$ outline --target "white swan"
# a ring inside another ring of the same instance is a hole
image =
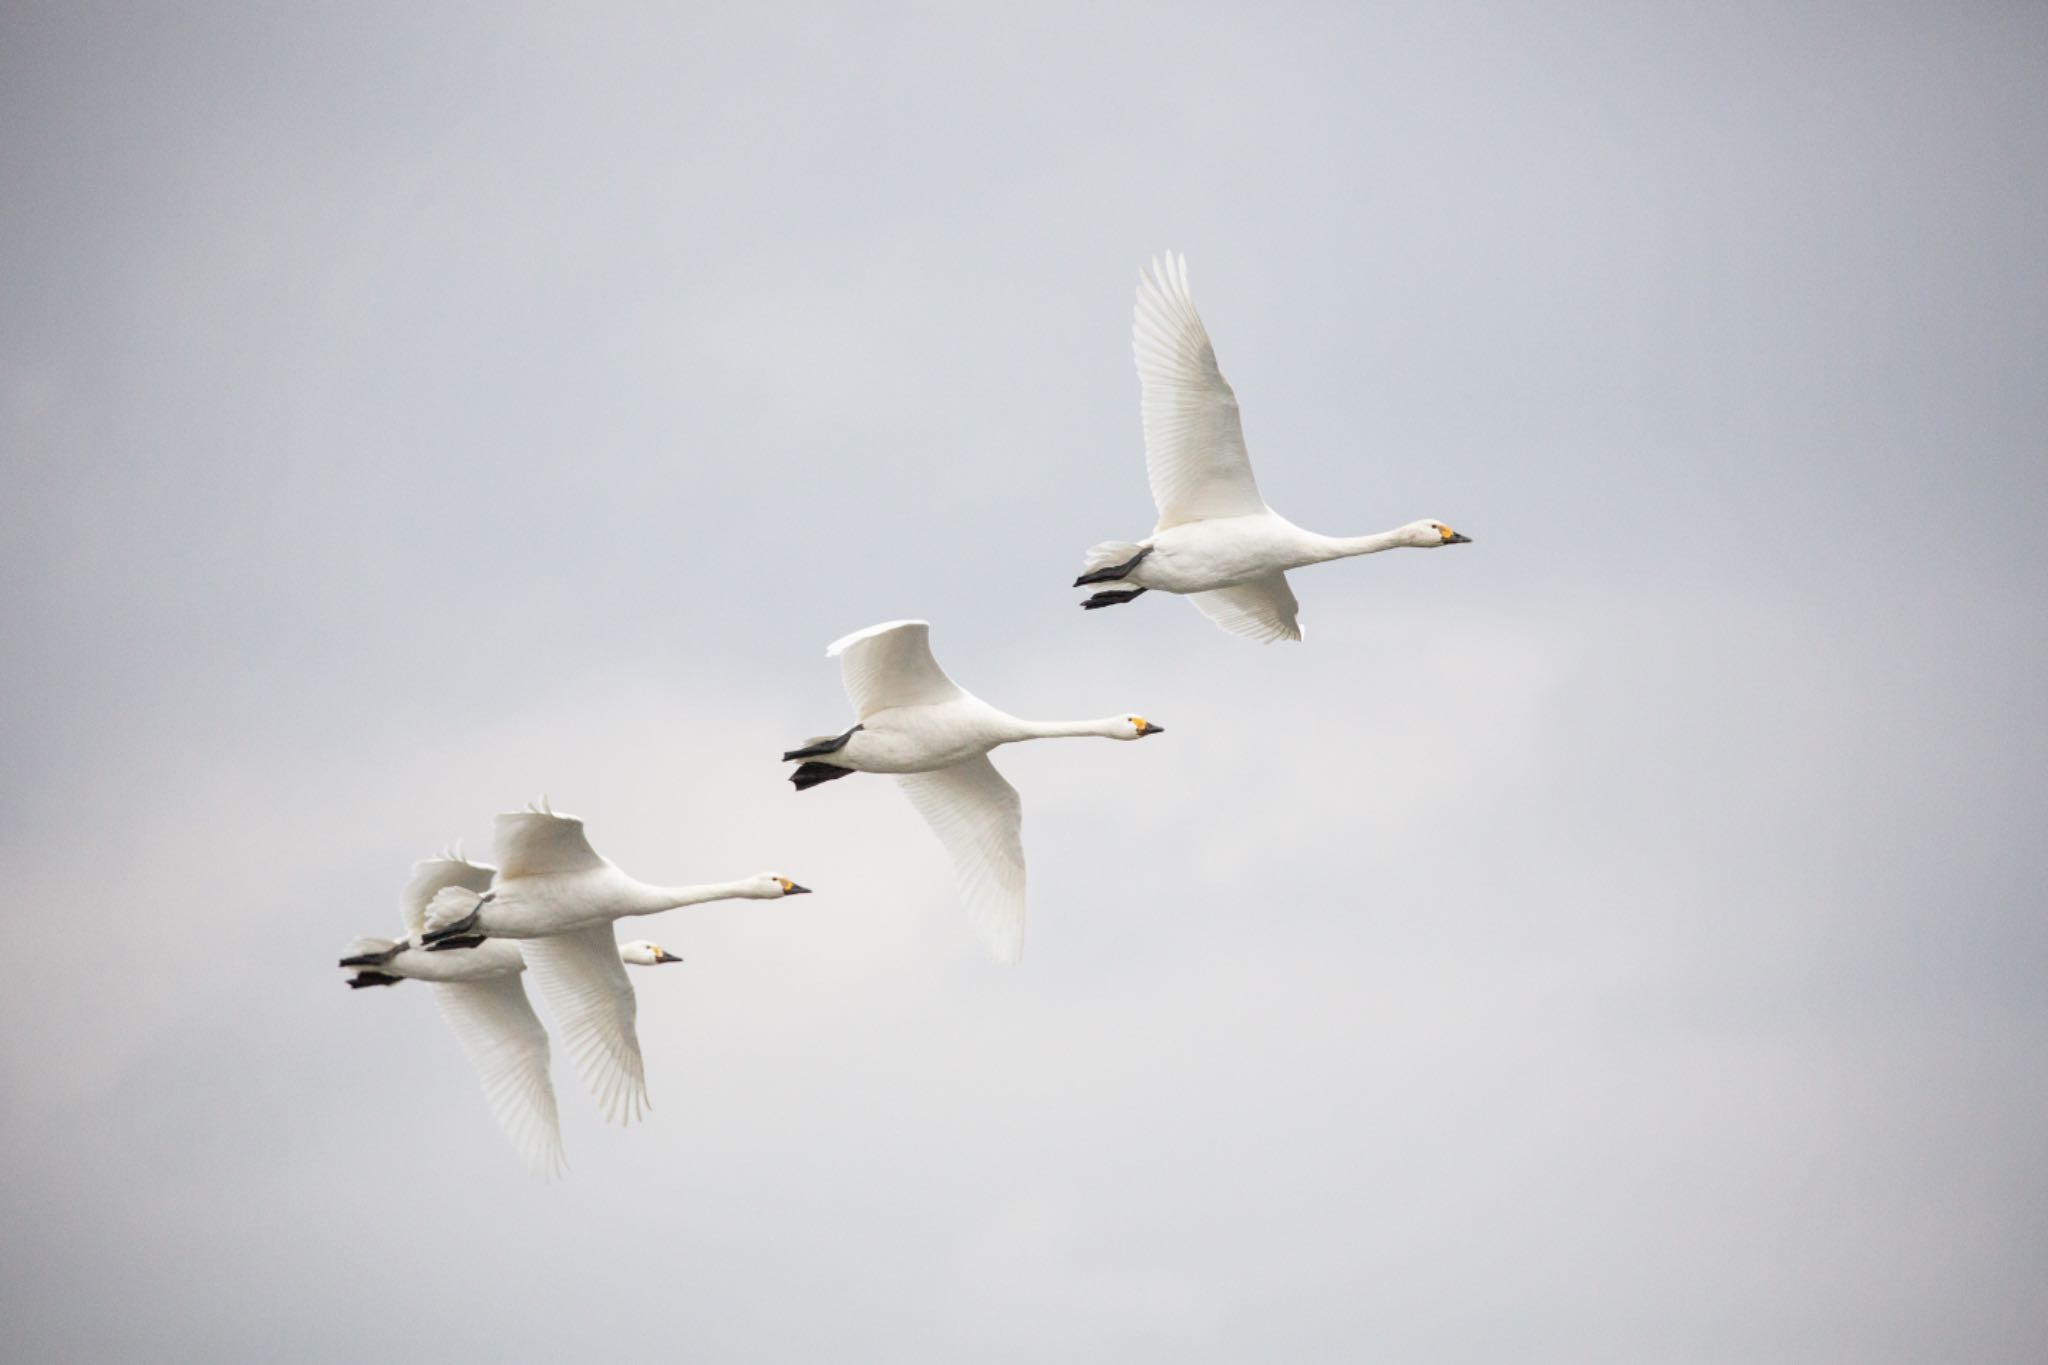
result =
[[[815,739],[783,755],[785,761],[803,760],[790,779],[799,791],[855,772],[892,773],[951,856],[964,900],[982,917],[995,958],[1007,964],[1021,960],[1025,903],[1025,883],[1019,795],[986,757],[995,746],[1023,740],[1075,736],[1133,740],[1164,731],[1137,715],[1072,722],[1032,722],[1006,714],[962,690],[938,666],[929,648],[928,622],[895,621],[850,634],[828,646],[827,657],[841,657],[844,684],[859,722],[843,734]]]
[[[417,864],[401,900],[408,936],[398,940],[358,938],[339,964],[352,972],[350,988],[393,984],[409,979],[430,983],[439,1008],[481,1080],[490,1110],[524,1163],[537,1175],[553,1179],[565,1166],[556,1103],[549,1072],[549,1042],[518,977],[527,966],[516,943],[489,940],[470,952],[430,953],[416,950],[427,902],[441,889],[451,886],[480,890],[489,886],[495,870],[447,853]],[[650,941],[639,940],[617,947],[621,961],[648,966],[681,961]]]
[[[1080,605],[1089,610],[1124,603],[1151,589],[1186,595],[1222,629],[1260,641],[1301,638],[1296,600],[1284,574],[1288,569],[1400,547],[1431,548],[1470,541],[1437,520],[1418,521],[1375,535],[1337,539],[1305,531],[1267,507],[1253,477],[1234,393],[1223,376],[1189,290],[1185,259],[1171,254],[1140,276],[1133,330],[1134,349],[1142,387],[1142,414],[1149,482],[1160,517],[1152,535],[1142,542],[1106,542],[1092,547],[1074,587],[1108,583]]]
[[[612,937],[613,920],[724,899],[775,899],[809,892],[790,879],[766,873],[739,881],[687,887],[660,887],[632,879],[590,848],[580,819],[555,813],[543,803],[526,811],[499,814],[494,820],[494,841],[501,865],[488,888],[452,884],[436,892],[426,906],[423,942],[430,951],[461,947],[475,952],[479,939],[521,939],[524,953],[557,1028],[608,1120],[626,1125],[642,1115],[647,1107],[644,1070],[634,1027],[635,1003]]]

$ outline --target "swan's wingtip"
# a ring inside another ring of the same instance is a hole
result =
[[[856,643],[903,628],[922,627],[929,629],[929,621],[917,619],[904,619],[885,622],[853,632],[834,641],[827,648],[825,657],[835,657]]]

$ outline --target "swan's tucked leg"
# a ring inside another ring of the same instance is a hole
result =
[[[1094,594],[1080,604],[1084,609],[1092,610],[1126,603],[1145,593],[1148,589],[1140,587],[1132,589],[1100,591]]]
[[[465,936],[476,926],[484,906],[494,899],[495,892],[487,892],[478,897],[473,909],[460,919],[423,934],[420,939],[421,945],[430,950],[443,950],[474,947],[483,940],[483,935]],[[444,889],[442,895],[450,895],[450,890]]]
[[[1075,580],[1073,586],[1077,587],[1100,582],[1118,581],[1128,576],[1144,558],[1152,552],[1153,547],[1145,546],[1137,549],[1136,553],[1123,562],[1109,565],[1083,574]]]
[[[805,761],[789,777],[798,792],[818,785],[850,775],[856,770],[836,765],[813,761]]]
[[[845,747],[852,735],[863,729],[862,725],[857,724],[836,737],[830,737],[813,741],[802,747],[786,752],[782,756],[782,761],[791,761],[816,757],[837,752]]]
[[[339,967],[373,968],[382,965],[405,949],[407,944],[399,943],[386,950],[356,954],[339,960]]]
[[[349,979],[347,984],[352,990],[372,986],[386,986],[398,984],[402,978],[372,971],[361,971]]]

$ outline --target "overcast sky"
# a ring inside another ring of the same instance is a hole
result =
[[[0,15],[1,862],[9,971],[0,999],[0,1354],[12,1359],[686,1358],[701,1361],[2036,1362],[2048,1354],[2048,852],[2048,571],[2048,10],[2037,4],[1404,6],[8,6]],[[556,1070],[572,1174],[552,1187],[526,1178],[423,988],[348,993],[331,963],[351,936],[392,932],[409,863],[544,791],[628,871],[675,883],[780,871],[819,895],[688,910],[638,925],[688,962],[637,981],[654,1114],[642,1128],[605,1129],[566,1062]],[[1441,517],[1475,544],[1298,573],[1305,644],[1253,647],[1164,595],[1084,616],[1067,586],[1087,545],[1150,528],[1128,328],[1139,264],[1181,248],[1274,506],[1334,535]],[[1023,967],[992,966],[934,842],[881,778],[791,794],[777,752],[848,722],[829,639],[898,616],[928,616],[941,662],[971,691],[1032,717],[1139,711],[1169,731],[1147,745],[1040,744],[999,757],[1024,797],[1033,900]]]

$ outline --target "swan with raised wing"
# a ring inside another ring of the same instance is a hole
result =
[[[1021,804],[1017,793],[988,759],[989,751],[1006,743],[1058,737],[1095,737],[1129,741],[1164,732],[1162,728],[1133,713],[1073,722],[1035,722],[1008,715],[964,691],[945,674],[931,654],[927,621],[894,621],[850,634],[828,646],[827,656],[841,658],[843,682],[856,714],[856,725],[840,734],[814,739],[782,756],[800,764],[790,778],[799,791],[858,772],[892,774],[948,852],[964,899],[981,918],[996,959],[1007,964],[1021,960],[1025,910],[1025,868],[1021,842]]]
[[[1097,589],[1080,605],[1091,610],[1127,603],[1151,589],[1184,595],[1223,630],[1263,642],[1301,638],[1296,599],[1285,575],[1289,569],[1396,548],[1438,548],[1471,540],[1437,520],[1419,520],[1373,536],[1331,537],[1303,530],[1266,506],[1253,476],[1234,392],[1224,378],[1189,290],[1185,258],[1169,254],[1140,277],[1133,328],[1148,476],[1159,518],[1153,534],[1142,542],[1106,542],[1089,549],[1075,586]]]

